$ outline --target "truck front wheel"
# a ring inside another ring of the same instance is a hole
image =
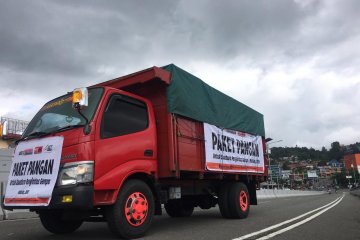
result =
[[[60,210],[47,210],[43,211],[40,211],[39,214],[40,220],[44,228],[50,232],[56,234],[64,234],[71,233],[78,229],[82,224],[83,220],[63,220],[62,217],[62,211]]]
[[[182,200],[178,199],[179,200],[169,200],[164,206],[166,211],[169,216],[174,217],[187,217],[191,216],[194,210],[194,206]]]
[[[154,198],[151,190],[147,184],[139,180],[128,180],[123,186],[119,193],[115,204],[107,209],[106,216],[110,230],[116,235],[126,239],[138,238],[144,235],[150,226],[154,215]]]

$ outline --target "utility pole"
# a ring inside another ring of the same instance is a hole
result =
[[[271,163],[270,154],[270,150],[271,152],[269,145],[283,141],[284,140],[280,140],[273,142],[270,143],[270,141],[274,141],[273,140],[272,138],[268,138],[264,141],[266,141],[266,150],[268,161],[268,169],[270,169]],[[268,175],[270,175],[270,184],[272,184],[272,172]]]

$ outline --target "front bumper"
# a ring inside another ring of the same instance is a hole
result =
[[[93,201],[94,191],[94,187],[90,185],[78,185],[74,186],[68,186],[56,187],[53,191],[51,200],[49,206],[4,206],[2,202],[2,207],[7,210],[22,209],[38,210],[49,209],[80,209],[84,210],[88,209],[92,209],[94,205]],[[63,203],[62,198],[66,195],[72,195],[72,202],[67,203]]]

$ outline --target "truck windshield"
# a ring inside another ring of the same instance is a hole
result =
[[[70,93],[55,99],[45,104],[39,111],[31,121],[25,131],[22,137],[25,138],[31,135],[32,136],[38,135],[38,136],[60,130],[85,125],[86,121],[72,106],[72,93]],[[96,110],[100,100],[103,92],[103,88],[93,88],[89,90],[88,106],[83,109],[82,112],[91,122],[91,120]]]

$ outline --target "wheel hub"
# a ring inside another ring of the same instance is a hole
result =
[[[130,224],[134,226],[139,226],[144,223],[146,219],[148,211],[148,202],[146,198],[142,193],[138,192],[133,192],[135,193],[130,194],[126,202],[125,207],[125,215],[128,222]]]
[[[240,207],[242,211],[246,211],[248,207],[248,199],[247,195],[245,191],[241,191],[240,194]]]

